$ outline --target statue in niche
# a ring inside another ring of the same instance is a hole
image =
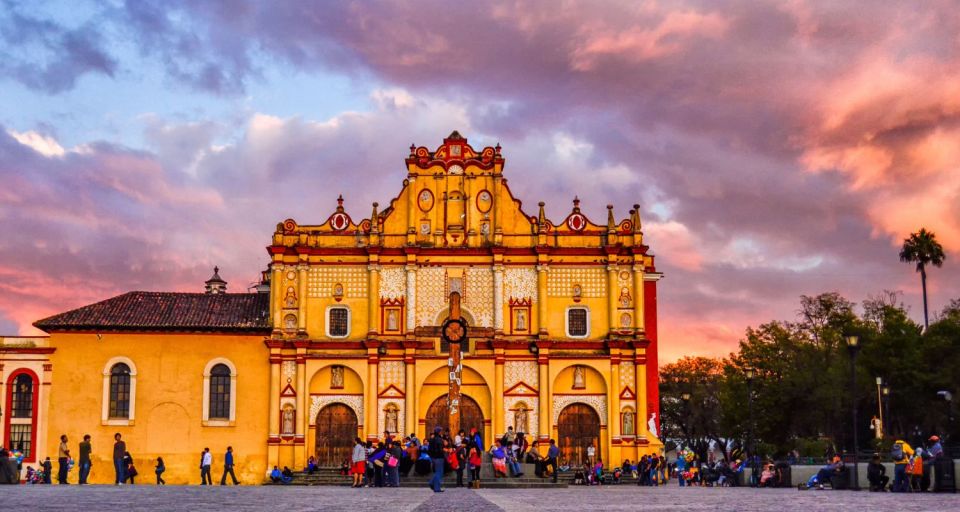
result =
[[[285,330],[291,332],[297,330],[297,319],[295,315],[290,314],[285,316],[284,321],[284,326]]]
[[[578,365],[574,367],[573,374],[573,389],[581,389],[585,388],[585,367]]]
[[[333,366],[331,369],[331,388],[340,389],[344,387],[344,368],[341,366]]]
[[[528,411],[524,403],[519,403],[514,413],[514,428],[517,433],[528,433]]]
[[[399,331],[399,315],[398,310],[394,309],[388,309],[386,317],[387,317],[386,331]]]
[[[391,433],[396,433],[398,430],[398,417],[399,409],[395,405],[391,404],[385,408],[384,413],[384,422],[385,430]]]
[[[623,430],[622,434],[631,436],[635,434],[635,418],[634,413],[630,410],[626,410],[623,414]]]
[[[627,308],[631,307],[632,297],[627,287],[623,287],[619,298],[620,308]]]
[[[286,405],[283,410],[282,419],[282,433],[286,435],[293,435],[295,432],[295,411],[294,407],[290,405]]]
[[[297,307],[297,297],[295,292],[294,287],[291,286],[287,288],[287,292],[285,297],[284,302],[285,307],[289,308],[293,308]]]
[[[652,412],[649,420],[648,421],[648,429],[651,434],[655,437],[659,437],[656,426],[656,413]]]
[[[527,313],[525,309],[517,309],[516,325],[516,329],[520,331],[526,331],[528,327],[527,326]]]

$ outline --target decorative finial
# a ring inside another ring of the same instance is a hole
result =
[[[216,266],[214,268],[214,274],[218,274],[219,272],[219,268],[220,267]]]
[[[496,154],[500,154],[501,152],[501,146],[499,142],[498,142],[495,147],[495,150]]]
[[[340,194],[337,199],[338,205],[338,206],[342,206],[344,201],[342,194]]]

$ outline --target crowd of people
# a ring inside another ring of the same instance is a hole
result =
[[[552,439],[545,455],[540,453],[538,441],[529,444],[524,433],[514,433],[511,427],[503,437],[494,440],[493,446],[486,449],[481,435],[475,427],[468,432],[461,430],[454,435],[448,430],[437,427],[427,439],[422,441],[414,434],[397,440],[389,431],[384,433],[383,439],[376,442],[356,438],[350,461],[344,461],[341,467],[341,475],[352,475],[352,487],[400,487],[400,476],[407,477],[412,473],[421,476],[431,475],[430,486],[434,492],[443,492],[442,484],[444,474],[456,473],[455,486],[479,488],[481,480],[481,472],[485,452],[490,456],[494,478],[516,478],[524,476],[522,461],[533,465],[537,476],[545,478],[551,475],[557,480],[559,450]],[[307,463],[307,472],[316,471],[316,459]]]
[[[90,435],[85,435],[78,446],[78,460],[73,458],[67,435],[61,435],[58,450],[58,460],[57,483],[61,485],[68,485],[70,472],[79,465],[77,484],[86,486],[92,466],[92,444]],[[112,452],[112,459],[116,485],[135,484],[139,472],[121,434],[116,432]],[[53,464],[50,457],[46,457],[37,467],[27,466],[24,476],[25,483],[36,484],[51,484],[53,476]],[[198,467],[201,479],[201,485],[213,485],[212,474],[213,456],[209,448],[205,448],[200,453]],[[228,446],[223,458],[223,472],[220,483],[225,486],[229,475],[234,485],[240,485],[234,471],[235,466],[233,448]],[[23,451],[0,447],[0,471],[6,471],[6,461],[11,458],[17,461],[17,473],[22,471]],[[166,485],[163,475],[166,470],[166,465],[162,457],[156,457],[154,468],[157,485]],[[10,475],[10,480],[15,479],[16,475]]]

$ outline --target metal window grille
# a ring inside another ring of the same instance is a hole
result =
[[[121,418],[125,419],[129,417],[130,393],[130,369],[125,363],[118,363],[112,367],[110,381],[110,392],[109,417],[117,419]]]
[[[568,331],[571,336],[585,336],[588,334],[587,329],[587,309],[578,308],[576,309],[570,309],[568,312]]]
[[[209,384],[210,388],[209,393],[209,412],[208,417],[211,419],[230,419],[230,405],[231,379],[230,370],[225,364],[217,364],[212,368]]]
[[[30,459],[32,452],[32,424],[10,424],[10,438],[7,443],[12,447],[21,451],[26,459]]]
[[[329,310],[329,331],[331,336],[340,337],[348,335],[348,310],[345,308],[334,308]]]

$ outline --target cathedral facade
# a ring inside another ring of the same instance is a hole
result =
[[[476,150],[455,131],[436,150],[412,146],[406,160],[407,173],[398,196],[381,206],[374,202],[368,218],[352,217],[341,198],[321,224],[307,224],[288,219],[278,224],[267,248],[271,261],[258,293],[225,293],[226,284],[215,272],[205,294],[134,292],[36,322],[50,337],[42,342],[48,373],[29,372],[41,400],[32,413],[42,424],[31,433],[35,449],[57,447],[59,435],[94,435],[95,451],[106,457],[114,433],[121,432],[138,461],[163,456],[172,477],[191,479],[200,449],[208,445],[216,453],[229,444],[238,454],[238,467],[247,479],[259,481],[275,465],[302,469],[310,455],[331,466],[347,459],[355,437],[374,439],[386,432],[421,436],[447,423],[448,349],[441,340],[440,327],[449,315],[448,297],[458,291],[468,336],[463,353],[461,426],[480,430],[488,443],[511,428],[533,440],[556,439],[566,461],[583,460],[590,444],[607,464],[663,449],[656,433],[658,423],[656,286],[660,276],[643,238],[637,205],[619,222],[609,205],[606,222],[594,223],[581,212],[577,198],[565,219],[555,222],[546,218],[543,204],[528,211],[509,191],[500,146]],[[10,384],[27,380],[9,362],[0,372],[8,405],[18,391]],[[94,480],[111,477],[105,458]],[[3,441],[10,445],[13,435],[7,425]]]

